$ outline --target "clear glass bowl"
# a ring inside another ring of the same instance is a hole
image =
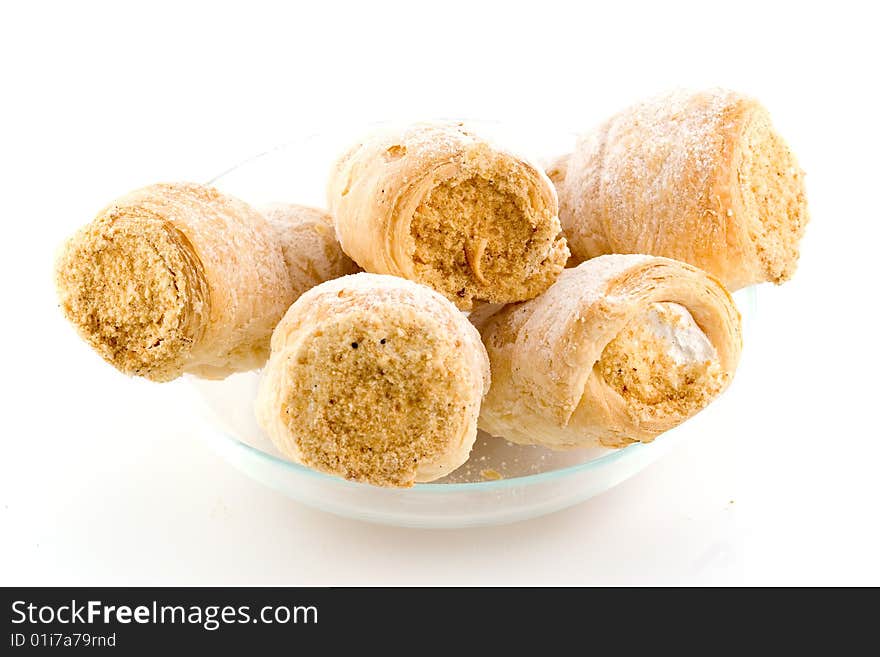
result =
[[[343,516],[373,522],[412,527],[451,528],[507,523],[544,515],[588,499],[633,476],[694,431],[687,422],[649,444],[635,444],[620,450],[594,449],[555,451],[533,446],[520,446],[480,433],[468,463],[449,475],[431,484],[418,484],[410,489],[385,489],[332,477],[288,461],[279,454],[257,424],[252,410],[260,373],[252,372],[232,376],[220,382],[187,377],[210,429],[202,434],[210,446],[232,465],[257,480],[309,506]],[[336,156],[373,125],[353,131],[311,135],[287,143],[249,159],[214,178],[210,183],[257,206],[263,203],[286,201],[323,207],[326,176]],[[480,130],[541,161],[541,156],[565,152],[574,143],[572,134],[540,135],[495,123],[470,121]],[[753,320],[758,302],[754,287],[735,294],[745,322]],[[707,423],[698,423],[704,432]]]

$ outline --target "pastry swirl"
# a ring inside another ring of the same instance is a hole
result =
[[[808,220],[804,175],[790,149],[774,129],[768,113],[756,100],[731,91],[713,90],[693,93],[675,92],[636,105],[612,117],[594,131],[580,138],[573,153],[554,162],[548,173],[557,186],[560,199],[560,218],[575,263],[608,253],[646,253],[685,261],[715,275],[731,290],[764,281],[781,283],[792,277],[799,255],[799,243]]]
[[[337,476],[382,486],[403,487],[443,477],[466,461],[476,437],[479,406],[489,382],[488,358],[477,331],[449,301],[426,286],[392,276],[361,273],[326,282],[307,292],[293,304],[273,333],[270,356],[258,392],[256,406],[257,420],[280,451],[294,461]]]
[[[558,203],[552,184],[538,167],[506,151],[498,149],[460,124],[417,124],[402,130],[377,133],[351,149],[334,167],[328,187],[328,202],[343,249],[366,271],[402,276],[434,288],[466,311],[477,301],[504,303],[532,298],[553,283],[569,257],[558,219]]]
[[[298,294],[330,277],[350,272],[355,266],[341,251],[324,216],[319,217],[314,210],[288,205],[271,208],[269,220],[245,203],[209,187],[191,183],[156,184],[132,192],[110,204],[65,244],[56,266],[56,281],[61,308],[83,338],[107,361],[125,374],[142,376],[155,381],[169,381],[186,372],[212,379],[261,366],[267,357],[271,331]]]
[[[538,444],[558,449],[594,446],[619,447],[635,441],[647,442],[690,417],[710,403],[731,381],[741,352],[740,317],[727,291],[717,280],[690,265],[666,258],[638,255],[606,255],[567,270],[549,290],[536,299],[506,307],[483,321],[479,327],[491,361],[492,385],[481,410],[479,425],[486,432],[522,444]]]

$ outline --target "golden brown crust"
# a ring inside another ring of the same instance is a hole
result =
[[[343,249],[367,271],[397,275],[434,287],[462,309],[470,309],[475,301],[507,302],[534,297],[554,281],[569,256],[558,222],[558,205],[554,189],[542,171],[525,160],[497,148],[459,124],[417,124],[403,130],[377,133],[351,149],[334,167],[328,187],[329,205]]]
[[[447,299],[427,287],[397,277],[360,273],[322,284],[303,295],[289,310],[272,335],[272,352],[259,388],[256,406],[257,419],[281,452],[294,461],[331,474],[381,486],[403,487],[444,476],[465,462],[475,439],[480,402],[489,384],[488,359],[477,332]]]
[[[798,257],[798,245],[808,219],[802,172],[791,152],[773,128],[766,110],[753,99],[730,91],[715,90],[693,93],[675,92],[632,107],[611,118],[596,130],[582,137],[565,165],[553,171],[560,197],[560,217],[575,263],[607,253],[648,253],[682,260],[712,273],[732,290],[762,281],[782,282],[792,276]]]
[[[482,322],[480,330],[490,358],[493,381],[481,411],[480,429],[516,442],[566,448],[596,445],[618,446],[634,441],[648,441],[699,411],[729,383],[737,365],[741,348],[740,318],[728,293],[718,281],[692,266],[665,258],[636,255],[602,255],[565,272],[551,288],[534,300],[508,306]],[[648,321],[659,322],[651,338],[644,325]],[[677,319],[669,304],[682,307]],[[623,372],[623,366],[637,369]]]
[[[272,228],[261,215],[245,203],[205,186],[189,183],[156,184],[135,191],[115,201],[67,243],[57,263],[56,280],[62,309],[81,334],[107,361],[124,372],[164,382],[187,372],[211,378],[260,366],[267,356],[270,332],[293,299],[293,290]]]

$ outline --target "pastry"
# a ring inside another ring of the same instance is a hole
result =
[[[274,229],[277,243],[281,248],[293,290],[293,300],[309,289],[325,281],[358,272],[359,268],[342,250],[336,238],[333,220],[329,214],[319,209],[287,203],[276,203],[259,207],[260,211]]]
[[[557,199],[553,186],[540,168],[504,150],[498,149],[459,123],[442,124],[417,124],[401,130],[384,130],[359,143],[335,164],[328,187],[329,206],[343,250],[367,271],[404,277],[430,286],[454,302],[460,309],[469,310],[475,301],[505,303],[532,298],[552,284],[568,259],[568,250],[559,228]]]
[[[329,231],[317,226],[327,221],[313,212],[290,206],[270,210],[270,221],[245,203],[209,187],[191,183],[156,184],[134,191],[111,204],[65,244],[56,266],[56,279],[61,308],[83,337],[106,360],[122,372],[159,381],[171,380],[186,372],[212,379],[261,366],[267,358],[270,332],[299,293],[330,276],[348,272],[354,266],[340,251]]]
[[[319,285],[302,295],[290,308],[273,333],[270,356],[259,387],[256,404],[256,417],[277,448],[292,461],[341,477],[382,486],[403,487],[443,477],[466,461],[475,440],[480,403],[489,383],[488,358],[476,330],[449,300],[425,286],[393,276],[359,273]]]
[[[546,174],[557,189],[560,189],[567,173],[568,164],[571,154],[567,153],[550,160],[545,169]]]
[[[755,100],[732,91],[712,90],[693,93],[675,92],[636,105],[611,118],[594,131],[580,138],[572,155],[558,159],[548,172],[557,184],[560,200],[560,217],[571,251],[573,264],[607,253],[645,253],[683,260],[713,274],[732,290],[763,281],[780,283],[792,277],[799,255],[799,243],[808,220],[803,173],[791,151],[774,129],[767,111]]]
[[[595,446],[620,447],[635,441],[647,442],[703,409],[730,383],[739,359],[741,347],[740,317],[727,291],[715,278],[688,264],[661,257],[638,255],[605,255],[566,270],[549,290],[535,299],[506,307],[482,321],[479,328],[491,362],[492,384],[481,410],[479,427],[489,433],[521,444],[537,444],[559,449]]]

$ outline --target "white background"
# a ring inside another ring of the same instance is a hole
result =
[[[0,461],[0,584],[690,584],[791,583],[880,584],[877,286],[880,192],[876,18],[865,13],[871,3],[790,3],[759,2],[632,5],[547,2],[324,3],[163,3],[3,3],[0,13],[0,185],[3,211],[2,304],[4,407]],[[56,307],[51,277],[52,253],[63,238],[115,196],[153,181],[208,179],[231,164],[285,140],[346,122],[452,116],[524,121],[581,131],[634,100],[671,87],[717,85],[749,92],[762,100],[806,169],[812,216],[797,277],[783,287],[761,289],[758,330],[750,337],[736,384],[722,402],[706,411],[706,434],[681,446],[641,474],[598,498],[546,518],[503,527],[456,531],[407,530],[368,525],[311,511],[253,482],[221,461],[196,436],[206,429],[184,403],[179,383],[160,385],[125,379],[81,344]]]

